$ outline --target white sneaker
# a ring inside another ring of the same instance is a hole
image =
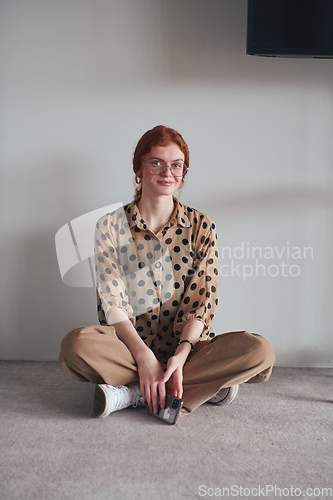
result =
[[[144,403],[141,392],[139,384],[133,384],[126,386],[121,385],[119,386],[113,386],[106,384],[98,384],[95,389],[93,411],[93,417],[105,417],[115,411],[123,409],[131,405],[135,407],[140,403]]]
[[[216,404],[222,406],[230,403],[234,400],[237,395],[239,389],[239,385],[235,385],[233,386],[224,388],[220,390],[217,394],[207,401],[207,402]]]

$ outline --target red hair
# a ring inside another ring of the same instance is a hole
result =
[[[182,182],[183,184],[189,165],[189,149],[181,134],[174,129],[159,125],[158,125],[144,134],[139,141],[135,149],[133,157],[133,170],[136,175],[135,176],[136,182],[138,183],[139,174],[140,174],[142,166],[142,158],[152,150],[156,146],[160,146],[164,147],[169,145],[170,143],[174,143],[177,145],[184,155],[184,162],[187,167],[183,175]],[[134,197],[137,201],[141,198],[142,192],[142,186],[140,182],[136,188]]]

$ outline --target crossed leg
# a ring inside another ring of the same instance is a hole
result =
[[[216,394],[220,389],[245,382],[254,383],[264,382],[268,380],[271,374],[275,358],[273,350],[268,341],[261,336],[243,331],[220,334],[210,340],[198,342],[183,368],[183,407],[185,411],[191,412]],[[137,366],[135,360],[126,345],[118,339],[114,326],[90,326],[72,330],[66,335],[61,344],[61,350],[59,358],[59,364],[65,371],[78,380],[92,382],[96,384],[105,383],[112,385],[125,385],[139,381]]]

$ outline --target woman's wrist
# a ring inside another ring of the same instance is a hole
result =
[[[156,357],[155,356],[152,350],[143,342],[142,341],[142,345],[137,346],[137,348],[132,350],[131,352],[137,364],[144,362],[148,358],[152,356]]]
[[[136,362],[141,359],[148,356],[152,352],[148,346],[144,342],[139,335],[132,323],[129,319],[116,323],[111,326],[114,326],[116,330],[116,334],[121,341],[125,344],[130,351]]]
[[[188,343],[190,346],[190,350],[192,353],[193,349],[193,343],[188,339],[182,339],[184,340],[179,340],[179,341],[176,347],[175,352],[176,352],[178,348],[181,344]]]
[[[175,351],[174,356],[177,359],[184,365],[188,356],[191,351],[191,347],[189,343],[183,343],[179,345],[178,345]]]

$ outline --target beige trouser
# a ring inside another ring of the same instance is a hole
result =
[[[253,334],[243,331],[238,331],[215,336],[212,340],[200,341],[194,347],[183,368],[183,408],[190,412],[211,398],[222,388],[246,382],[253,383],[266,382],[270,377],[275,358],[274,352],[269,342],[258,334]],[[77,380],[114,385],[124,385],[139,381],[137,365],[130,351],[123,342],[119,340],[113,326],[91,326],[75,329],[69,332],[62,341],[59,359],[60,366]],[[162,365],[165,370],[167,365]]]

